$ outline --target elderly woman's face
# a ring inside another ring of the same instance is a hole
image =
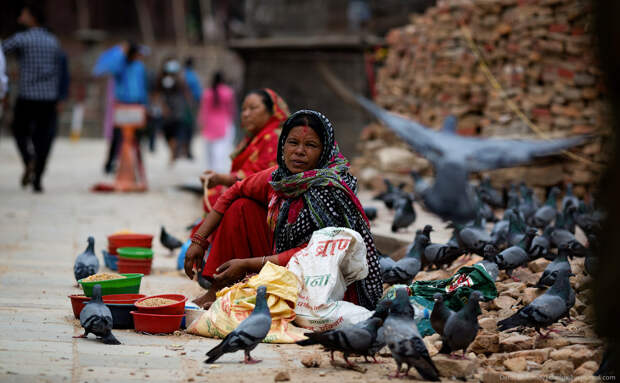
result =
[[[256,94],[249,94],[243,101],[241,115],[241,123],[243,128],[253,135],[255,135],[261,131],[271,116],[271,115],[265,106],[260,96]]]
[[[307,126],[295,126],[289,133],[284,144],[283,151],[285,164],[288,170],[295,174],[316,168],[323,149],[322,143],[316,132],[311,128]]]

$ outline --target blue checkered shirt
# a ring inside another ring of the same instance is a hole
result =
[[[36,27],[16,34],[1,43],[4,54],[16,53],[18,58],[20,71],[18,93],[20,98],[31,100],[57,100],[59,91],[60,71],[60,47],[56,37],[43,28]]]

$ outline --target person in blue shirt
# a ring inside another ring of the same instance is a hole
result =
[[[194,61],[193,57],[187,57],[184,64],[184,70],[183,77],[191,95],[189,114],[178,139],[181,146],[181,152],[185,153],[188,158],[192,159],[191,144],[195,129],[196,116],[202,95],[202,87],[200,78],[194,69]]]
[[[114,87],[115,101],[119,103],[130,104],[138,104],[146,106],[148,102],[148,81],[146,68],[141,60],[143,49],[134,42],[124,42],[119,45],[115,46],[101,54],[93,70],[93,75],[97,76],[108,75],[113,76],[114,82]],[[119,127],[115,127],[108,155],[104,169],[106,173],[113,173],[118,151],[122,137],[121,132]]]

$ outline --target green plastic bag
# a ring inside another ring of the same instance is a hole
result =
[[[398,288],[406,287],[410,297],[410,302],[414,307],[416,312],[415,319],[419,332],[423,337],[435,333],[430,324],[430,317],[434,304],[433,296],[437,293],[443,294],[445,303],[447,307],[454,311],[458,311],[467,303],[469,295],[475,290],[481,292],[485,301],[492,300],[498,296],[497,290],[494,281],[482,266],[478,265],[461,267],[452,277],[446,279],[429,281],[418,281],[408,286],[402,285],[393,285],[386,293],[384,299],[394,299]]]

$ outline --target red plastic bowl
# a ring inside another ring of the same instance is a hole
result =
[[[79,319],[80,314],[85,305],[86,302],[90,301],[91,298],[81,294],[77,294],[73,295],[69,295],[68,297],[70,298],[73,311],[74,315],[76,319]]]
[[[148,259],[137,259],[118,256],[118,260],[117,265],[119,273],[141,273],[148,276],[151,272],[152,262],[152,258]]]
[[[105,303],[116,304],[134,304],[138,300],[147,296],[144,294],[113,294],[111,295],[106,295],[102,297]]]
[[[188,298],[183,295],[179,294],[163,294],[159,295],[149,296],[138,300],[135,303],[139,313],[144,313],[164,315],[179,315],[184,314],[185,308],[185,304]],[[140,302],[152,298],[164,298],[174,300],[178,302],[172,304],[154,307],[148,307],[140,306]]]
[[[132,311],[131,311],[134,321],[134,327],[136,331],[138,331],[152,334],[171,333],[180,329],[181,321],[185,315],[162,315]]]
[[[116,234],[108,236],[109,250],[111,252],[116,253],[116,248],[121,247],[142,247],[151,248],[153,236],[146,234]]]

